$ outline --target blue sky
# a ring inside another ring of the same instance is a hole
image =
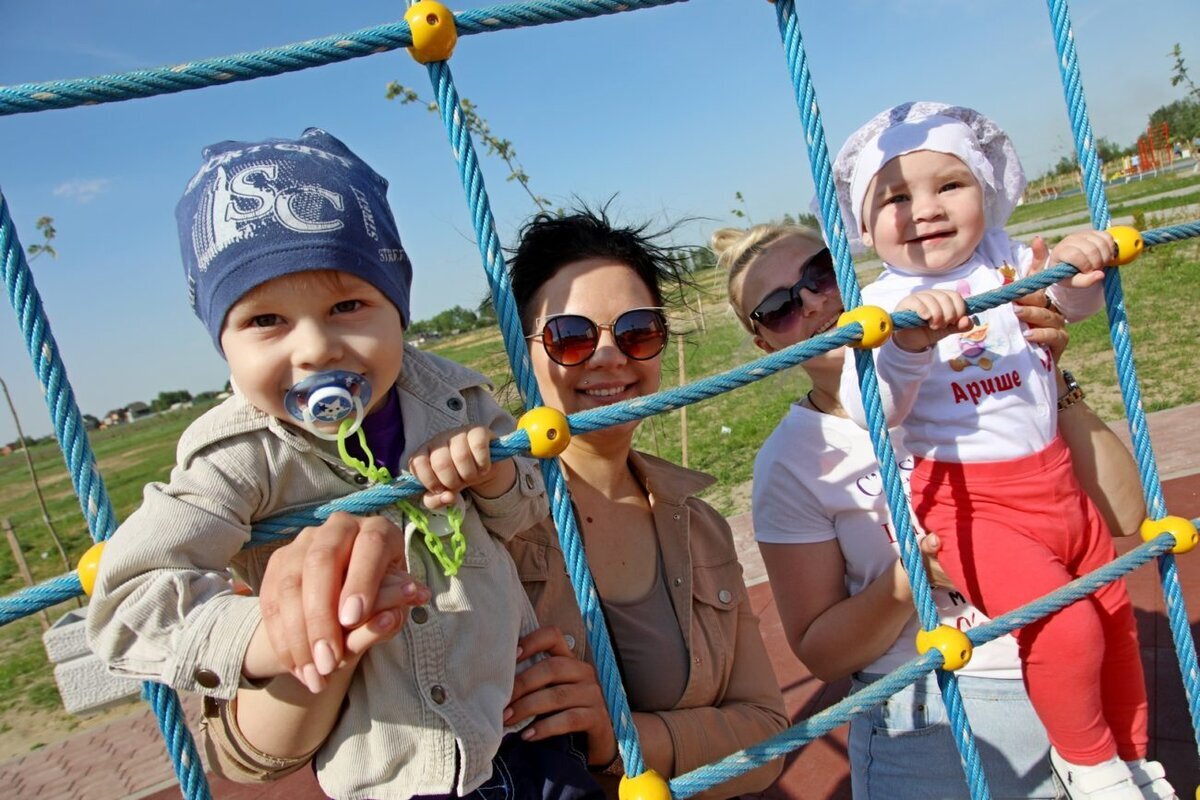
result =
[[[34,261],[35,277],[82,411],[96,414],[176,388],[196,392],[224,385],[226,368],[186,303],[173,217],[174,206],[206,143],[297,134],[310,124],[326,128],[346,142],[391,181],[390,198],[415,268],[413,315],[420,320],[456,304],[475,306],[487,288],[455,165],[438,116],[384,100],[384,86],[393,79],[429,94],[426,71],[400,51],[276,77],[149,99],[0,118],[0,184],[24,245],[37,242],[36,218],[55,217],[59,258]],[[496,133],[512,140],[537,192],[559,204],[618,196],[613,207],[626,220],[694,218],[676,235],[679,244],[700,244],[712,228],[732,223],[735,191],[754,222],[806,209],[813,190],[802,133],[772,8],[765,0],[694,0],[605,18],[463,37],[451,63],[459,92],[476,102]],[[1031,175],[1070,152],[1071,140],[1045,4],[1034,0],[808,0],[798,10],[831,147],[883,107],[909,99],[933,99],[973,106],[998,120],[1011,134]],[[209,0],[201,2],[47,0],[4,3],[0,85],[85,77],[250,51],[366,28],[399,19],[405,5],[397,0],[348,2]],[[1077,1],[1072,9],[1085,86],[1096,132],[1125,145],[1134,140],[1152,110],[1184,95],[1170,84],[1170,48],[1178,41],[1200,81],[1200,5],[1194,0],[1149,0],[1135,5],[1115,0]],[[0,374],[9,384],[28,434],[47,434],[52,426],[11,309],[3,305],[0,325]],[[499,162],[485,159],[483,168],[504,243],[533,208]],[[9,414],[0,408],[0,443],[16,436]],[[462,1],[455,9],[489,5]]]

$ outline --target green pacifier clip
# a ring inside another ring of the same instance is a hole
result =
[[[425,545],[441,565],[446,576],[451,577],[456,575],[464,560],[467,544],[462,530],[464,517],[463,511],[457,506],[448,506],[446,514],[452,532],[450,537],[453,553],[447,554],[441,539],[431,528],[428,515],[409,502],[402,500],[395,503],[423,535]],[[368,446],[365,434],[361,427],[357,431],[358,443],[367,457],[369,464],[348,453],[345,443],[347,436],[346,432],[352,423],[347,418],[339,427],[337,440],[338,452],[343,462],[374,483],[391,483],[392,477],[386,466],[374,466],[374,457]]]
[[[402,500],[395,504],[410,518],[414,525],[423,535],[426,546],[441,565],[446,576],[451,577],[456,575],[464,560],[467,545],[462,530],[464,515],[462,510],[457,506],[449,506],[446,511],[447,520],[452,530],[450,539],[453,550],[452,554],[448,555],[440,538],[431,528],[428,515],[408,501]]]

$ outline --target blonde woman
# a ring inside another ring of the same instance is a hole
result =
[[[755,458],[753,502],[755,532],[791,649],[816,676],[829,682],[852,674],[856,690],[915,656],[914,639],[918,626],[907,579],[901,564],[869,435],[846,416],[837,391],[845,354],[839,349],[802,363],[813,387],[794,402]],[[800,226],[760,225],[749,230],[721,229],[712,236],[712,246],[727,273],[730,305],[758,348],[770,353],[832,329],[843,309],[829,252],[819,234]],[[932,674],[851,722],[850,755],[854,798],[957,798],[969,795],[937,686]],[[977,649],[969,665],[957,673],[994,797],[1055,797],[1045,733],[1025,694],[1014,641],[1006,637]],[[1131,533],[1144,516],[1133,459],[1117,438],[1082,402],[1069,377],[1060,375],[1059,423],[1075,459],[1077,474],[1115,532]],[[1062,320],[1038,292],[1017,309],[1018,316],[1033,329],[1030,335],[1060,354],[1067,342]],[[937,607],[944,623],[966,630],[987,619],[946,582],[935,561],[930,563]],[[900,438],[893,433],[904,476],[913,467]],[[937,552],[932,533],[921,546],[928,552]]]

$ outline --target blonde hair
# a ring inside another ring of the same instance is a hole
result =
[[[824,246],[824,242],[819,232],[804,225],[768,223],[756,225],[748,229],[728,227],[715,231],[710,238],[710,246],[717,257],[717,264],[728,272],[727,289],[730,307],[748,332],[754,333],[754,328],[743,302],[742,290],[745,275],[751,264],[774,244],[786,238],[797,237]]]

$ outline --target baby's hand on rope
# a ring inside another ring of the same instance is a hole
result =
[[[1062,283],[1073,288],[1086,288],[1103,280],[1105,266],[1114,261],[1118,254],[1118,248],[1112,236],[1106,231],[1089,230],[1070,234],[1057,244],[1049,254],[1050,264],[1067,263],[1077,268],[1080,273],[1065,279]]]
[[[968,316],[965,301],[957,292],[935,289],[919,291],[902,299],[897,305],[896,311],[914,311],[927,324],[921,327],[898,329],[893,334],[893,339],[899,348],[912,352],[920,352],[928,349],[950,334],[971,330],[973,324]]]
[[[512,698],[504,713],[503,720],[507,725],[533,717],[537,720],[522,731],[522,739],[536,741],[573,732],[583,732],[587,736],[589,761],[593,765],[607,765],[617,754],[616,739],[594,668],[574,656],[561,631],[554,626],[544,626],[519,639],[516,657],[518,663],[541,653],[544,657],[516,675]]]
[[[259,595],[264,627],[282,672],[289,672],[315,693],[325,688],[325,678],[349,659],[360,655],[371,646],[394,635],[402,625],[408,608],[427,602],[431,593],[406,572],[403,531],[383,516],[360,517],[338,511],[319,526],[306,528],[291,542],[272,553],[265,570]]]
[[[408,469],[427,489],[422,501],[428,509],[435,509],[453,504],[459,492],[467,488],[484,497],[498,497],[510,488],[516,480],[516,469],[510,459],[493,463],[490,454],[490,443],[495,436],[488,428],[476,425],[457,428],[438,434],[419,448],[409,461]]]

